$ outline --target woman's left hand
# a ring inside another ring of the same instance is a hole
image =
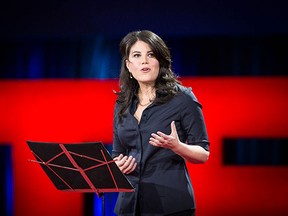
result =
[[[180,143],[174,120],[173,122],[172,120],[171,127],[171,134],[169,135],[163,133],[159,131],[155,134],[156,133],[152,133],[150,139],[149,143],[154,146],[156,147],[160,147],[167,148],[172,150],[177,147]]]
[[[175,124],[174,120],[171,124],[171,134],[167,135],[161,132],[153,133],[151,135],[149,143],[154,146],[157,147],[161,147],[170,149],[182,157],[186,160],[192,163],[204,163],[208,160],[209,156],[210,153],[202,147],[198,145],[188,145],[180,141],[178,135]]]

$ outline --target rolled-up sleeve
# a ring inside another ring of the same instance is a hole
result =
[[[183,110],[181,118],[182,118],[182,126],[186,133],[187,139],[187,143],[191,145],[198,145],[202,147],[206,150],[209,151],[209,144],[207,131],[205,122],[202,110],[202,105],[200,104],[190,88],[187,88],[185,92],[186,98],[183,102]]]

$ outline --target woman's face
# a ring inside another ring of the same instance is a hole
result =
[[[142,41],[137,41],[131,48],[128,60],[126,60],[126,66],[133,77],[137,80],[139,84],[150,84],[154,85],[159,73],[159,62],[155,57],[153,52],[148,44]]]

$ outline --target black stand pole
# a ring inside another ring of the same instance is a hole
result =
[[[102,216],[105,216],[106,215],[105,208],[105,200],[104,193],[99,193],[99,197],[101,197],[102,201]]]

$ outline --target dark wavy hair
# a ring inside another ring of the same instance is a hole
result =
[[[156,58],[159,62],[160,67],[158,76],[155,83],[156,97],[154,103],[159,104],[165,103],[169,100],[176,94],[177,94],[176,85],[181,83],[177,79],[177,77],[172,70],[172,63],[170,51],[165,43],[159,36],[152,32],[148,30],[144,30],[142,31],[134,31],[129,33],[121,40],[120,45],[120,51],[122,58],[121,68],[119,80],[120,91],[116,93],[118,96],[116,102],[120,105],[119,114],[120,118],[122,117],[125,111],[130,104],[134,95],[138,90],[139,86],[137,80],[130,78],[130,73],[126,66],[126,60],[128,60],[131,48],[137,41],[143,41],[149,45]]]

